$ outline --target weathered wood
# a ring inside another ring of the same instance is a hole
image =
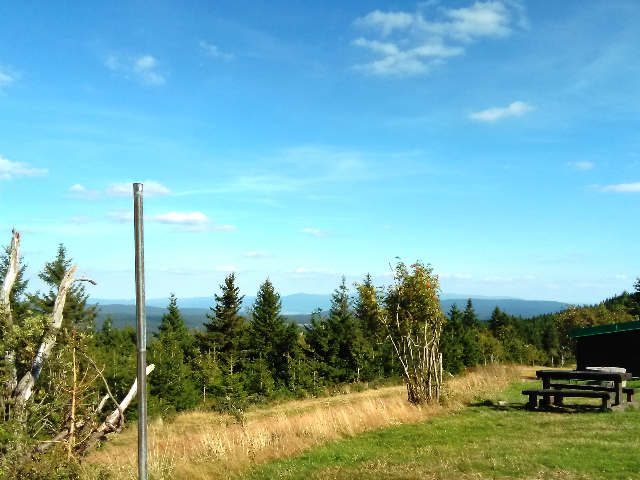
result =
[[[129,392],[118,406],[106,419],[99,427],[95,429],[91,435],[87,438],[82,447],[83,453],[86,453],[95,447],[100,440],[105,438],[108,433],[116,432],[117,433],[121,431],[124,425],[124,412],[131,402],[137,393],[138,379],[136,378]],[[146,375],[148,376],[155,368],[155,364],[151,364],[146,367]]]
[[[5,369],[8,374],[7,380],[4,386],[4,393],[6,398],[10,397],[17,385],[17,371],[15,361],[15,351],[12,344],[13,336],[13,321],[10,300],[11,292],[19,274],[20,266],[20,233],[13,228],[8,269],[2,284],[0,292],[0,310],[3,317],[5,329],[4,334],[6,343],[8,347],[4,354],[4,359]]]
[[[108,415],[105,421],[99,426],[82,442],[76,445],[76,447],[80,454],[86,454],[102,439],[109,433],[121,431],[124,425],[124,413],[137,393],[137,377],[128,393],[119,405],[116,402],[116,409]],[[35,449],[36,452],[42,452],[48,449],[54,445],[63,441],[71,435],[74,429],[80,429],[85,423],[84,419],[68,427],[59,432],[53,439],[40,443]],[[148,376],[155,368],[155,364],[147,365],[146,372]],[[109,397],[109,394],[99,403],[103,404]]]
[[[67,293],[71,286],[76,281],[86,281],[96,285],[94,281],[83,277],[77,278],[73,277],[77,270],[77,265],[73,265],[65,273],[60,283],[53,309],[52,318],[52,322],[42,341],[32,362],[31,368],[22,378],[14,391],[13,395],[16,400],[16,404],[20,411],[23,409],[25,404],[31,396],[33,387],[39,376],[44,365],[49,357],[51,352],[57,341],[57,335],[62,325],[63,317],[63,312]]]
[[[602,408],[611,408],[611,399],[615,396],[615,392],[603,391],[581,390],[568,390],[546,389],[528,389],[522,391],[522,395],[529,395],[529,402],[527,405],[531,408],[536,408],[538,404],[537,396],[543,397],[540,406],[548,406],[550,403],[550,397],[554,397],[554,404],[560,406],[561,406],[564,397],[573,397],[596,398],[602,399]]]

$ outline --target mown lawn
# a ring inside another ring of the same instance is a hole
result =
[[[352,479],[361,478],[384,479],[491,479],[495,478],[536,479],[640,479],[640,409],[629,408],[625,411],[601,412],[598,408],[567,411],[531,412],[524,409],[526,398],[519,392],[536,384],[524,383],[515,385],[491,398],[480,399],[474,404],[459,411],[414,424],[409,424],[363,434],[347,440],[335,442],[285,461],[276,461],[258,466],[241,479]]]

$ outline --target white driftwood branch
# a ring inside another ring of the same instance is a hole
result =
[[[77,270],[77,265],[73,265],[70,269],[66,271],[60,283],[53,309],[52,319],[52,323],[44,337],[33,360],[31,368],[21,379],[15,391],[16,403],[18,407],[22,408],[31,395],[33,386],[37,380],[44,365],[57,341],[57,334],[61,327],[63,318],[63,313],[67,292],[75,280],[91,281],[83,278],[75,279],[73,277]]]
[[[131,402],[137,393],[137,377],[129,392],[118,406],[106,419],[101,425],[97,428],[80,444],[78,444],[78,449],[82,455],[87,453],[96,445],[99,440],[104,438],[109,433],[122,431],[124,419],[124,412]],[[41,443],[35,449],[36,452],[41,452],[66,439],[72,433],[69,427],[61,431],[52,439]],[[148,376],[155,368],[155,364],[151,364],[146,367],[146,375]],[[98,410],[102,407],[110,395],[106,395],[101,401]],[[76,429],[81,428],[84,424],[84,419],[75,424]]]
[[[0,292],[0,308],[3,316],[6,329],[5,338],[9,338],[13,336],[13,325],[10,298],[11,292],[19,273],[20,256],[19,252],[20,248],[20,233],[13,228],[8,269],[2,284]],[[13,392],[17,385],[17,372],[15,362],[15,350],[10,346],[4,353],[4,362],[8,377],[4,388],[7,396]]]

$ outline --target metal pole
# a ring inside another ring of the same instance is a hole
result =
[[[144,257],[143,197],[143,183],[133,183],[134,207],[135,253],[136,312],[137,320],[137,373],[138,387],[137,391],[138,407],[138,468],[140,480],[148,480],[147,430],[147,393],[146,370],[146,333],[145,300]]]

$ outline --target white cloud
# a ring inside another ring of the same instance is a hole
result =
[[[7,181],[22,177],[34,177],[43,176],[48,174],[48,169],[43,169],[30,167],[27,163],[17,162],[12,162],[0,156],[0,181]]]
[[[413,75],[426,73],[433,66],[443,63],[445,58],[464,54],[464,45],[485,37],[504,38],[513,33],[512,23],[526,29],[527,23],[523,7],[519,3],[508,1],[475,2],[471,7],[455,9],[439,7],[433,18],[426,18],[422,11],[410,12],[384,12],[376,10],[354,21],[356,26],[377,32],[384,42],[360,38],[352,42],[353,45],[366,48],[383,58],[372,62],[356,65],[355,69],[376,75]]]
[[[155,181],[148,180],[143,183],[143,197],[154,197],[167,195],[171,194],[171,190],[168,188]],[[133,197],[133,182],[129,183],[113,183],[104,191],[109,195],[123,197]]]
[[[1,93],[3,88],[9,86],[15,82],[18,78],[18,74],[16,73],[10,68],[6,66],[0,65],[0,91]]]
[[[466,8],[454,9],[445,11],[445,15],[451,19],[450,23],[438,24],[443,26],[449,35],[469,41],[476,37],[486,36],[503,37],[508,36],[513,31],[509,26],[512,19],[511,14],[503,2],[497,1],[488,1],[484,3],[476,2],[473,6]]]
[[[304,233],[311,236],[322,237],[328,236],[329,232],[328,231],[316,229],[306,228],[307,229],[303,229],[299,230],[299,233]]]
[[[610,192],[619,193],[640,193],[640,181],[635,183],[621,184],[609,185],[602,187],[598,187],[600,191],[606,193]]]
[[[165,78],[158,71],[158,62],[152,55],[145,55],[134,58],[121,59],[116,56],[110,55],[105,62],[106,67],[115,72],[119,72],[127,78],[133,76],[143,83],[153,85],[162,85],[166,83]]]
[[[357,25],[380,29],[383,36],[387,36],[395,30],[399,29],[400,30],[410,26],[416,21],[416,15],[403,12],[383,12],[379,10],[376,10],[363,17],[356,20]]]
[[[76,184],[69,188],[69,193],[72,197],[81,199],[86,200],[97,200],[101,198],[102,194],[100,191],[86,189],[85,187],[79,184]]]
[[[148,220],[168,224],[179,224],[196,225],[206,223],[210,221],[205,215],[199,212],[185,213],[172,212],[170,213],[149,217]]]
[[[212,57],[219,58],[226,60],[231,60],[235,58],[234,55],[221,52],[217,46],[213,45],[201,40],[199,43],[200,47],[204,50],[206,54]]]
[[[393,43],[387,43],[374,40],[367,40],[363,38],[358,38],[353,43],[354,45],[368,48],[374,52],[382,55],[383,59],[362,65],[355,65],[355,69],[378,75],[401,75],[405,74],[409,75],[423,73],[428,70],[428,62],[424,62],[424,58],[440,58],[463,54],[464,49],[457,47],[447,47],[439,43],[435,43],[425,44],[411,49],[403,50],[397,45]]]
[[[502,108],[498,107],[491,108],[483,111],[472,113],[469,116],[470,119],[486,122],[496,121],[509,116],[520,116],[534,109],[534,107],[522,101],[517,101],[512,103],[507,107]]]
[[[236,270],[235,269],[233,266],[219,266],[214,269],[216,271],[232,272]]]
[[[113,222],[118,223],[129,223],[134,221],[134,214],[133,210],[128,211],[126,210],[117,210],[119,211],[108,212],[107,215]]]
[[[180,230],[185,231],[199,232],[206,231],[235,231],[236,227],[229,225],[219,225],[213,224],[211,220],[205,215],[199,212],[186,213],[176,212],[170,212],[170,213],[146,217],[147,222],[148,221],[174,225]]]
[[[272,257],[273,255],[268,252],[264,251],[258,251],[256,252],[252,251],[247,253],[243,256],[252,259],[263,259]]]
[[[571,167],[576,170],[588,170],[592,169],[595,165],[595,163],[588,161],[583,161],[579,162],[570,162],[566,165],[568,165]]]

